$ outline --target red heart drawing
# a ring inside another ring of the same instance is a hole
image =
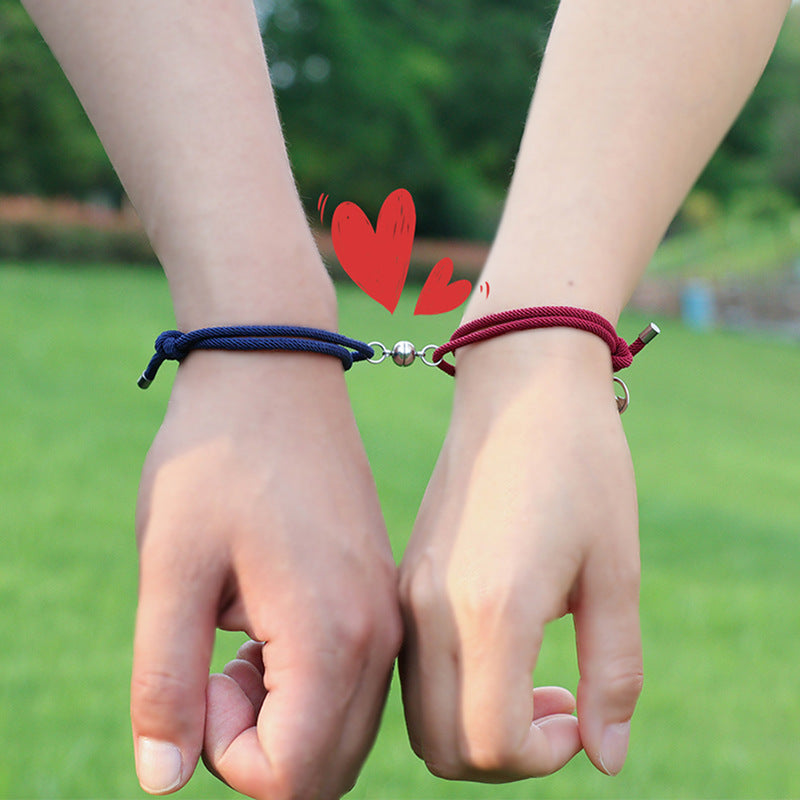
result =
[[[453,260],[446,256],[434,266],[421,290],[413,315],[428,315],[448,312],[460,306],[468,297],[472,289],[470,280],[462,279],[449,283],[453,273]]]
[[[413,199],[406,189],[397,189],[387,196],[381,207],[375,230],[359,206],[351,202],[344,202],[338,205],[334,212],[331,231],[334,250],[343,268],[355,283],[373,299],[393,313],[396,308],[406,280],[415,233],[416,215]]]

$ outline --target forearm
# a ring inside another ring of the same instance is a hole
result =
[[[476,296],[465,314],[470,319],[494,310],[525,305],[572,305],[593,308],[615,321],[682,201],[731,124],[762,73],[789,5],[788,0],[674,0],[642,3],[625,0],[561,0],[532,103],[500,229],[483,277],[491,284],[490,301]]]
[[[285,150],[253,8],[248,0],[203,1],[163,0],[25,0],[26,7],[56,55],[88,113],[141,219],[169,278],[179,325],[186,327],[228,323],[261,322],[336,325],[333,292],[315,248],[294,184]]]

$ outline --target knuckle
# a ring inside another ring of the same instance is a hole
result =
[[[135,722],[140,725],[158,724],[162,726],[166,724],[171,728],[181,727],[180,723],[185,717],[190,704],[186,700],[191,694],[191,687],[178,676],[165,670],[141,670],[134,673],[131,684],[131,711]]]
[[[614,591],[622,601],[631,604],[638,603],[640,591],[640,573],[638,562],[634,562],[626,569],[619,570],[614,577]]]
[[[402,645],[403,637],[403,628],[399,613],[396,610],[392,613],[388,614],[386,618],[380,622],[381,630],[381,634],[386,653],[387,658],[393,661],[397,655]]]
[[[428,568],[415,568],[401,573],[399,588],[399,595],[400,605],[403,611],[414,616],[422,616],[437,605],[441,594],[433,577],[432,571]]]
[[[320,771],[308,769],[308,764],[297,763],[291,766],[285,765],[278,768],[271,778],[256,796],[271,800],[308,800],[313,797],[322,800],[336,800],[351,790],[356,784],[357,772],[353,770],[344,770],[336,776],[326,775]]]
[[[497,634],[501,634],[509,629],[510,625],[531,630],[531,637],[538,629],[536,613],[539,609],[538,605],[530,595],[509,582],[505,584],[493,579],[481,581],[463,581],[453,587],[452,598],[452,607],[456,624],[468,644],[481,643],[481,648]]]
[[[275,800],[301,800],[311,794],[302,786],[298,780],[284,775],[273,778],[268,787],[263,790],[263,796],[272,798]]]
[[[644,677],[642,668],[640,663],[620,666],[601,675],[599,682],[606,704],[619,709],[627,711],[635,706],[643,689]]]
[[[336,615],[333,623],[328,622],[328,634],[331,638],[331,642],[342,655],[358,663],[370,658],[393,660],[399,649],[402,636],[402,629],[395,601],[393,605],[378,603],[373,599],[351,604]]]
[[[336,628],[336,638],[347,651],[358,657],[368,652],[375,637],[376,625],[371,613],[363,606],[357,606],[349,609],[347,613],[340,616]]]
[[[509,766],[509,756],[498,748],[491,745],[479,745],[477,746],[472,746],[464,759],[464,763],[471,771],[475,771],[483,773],[493,773],[503,770]]]
[[[616,550],[602,562],[602,581],[606,591],[618,604],[637,604],[639,598],[641,578],[641,569],[638,549],[632,548],[623,552]]]
[[[313,771],[303,768],[297,763],[290,763],[277,758],[272,763],[268,776],[262,775],[248,793],[256,789],[250,796],[258,798],[269,798],[269,800],[305,800],[322,796],[319,785],[319,775]]]
[[[469,740],[463,739],[455,748],[455,753],[432,752],[427,748],[422,756],[429,771],[437,777],[454,780],[463,779],[480,779],[480,775],[485,777],[513,772],[516,759],[514,749],[485,736],[473,737]]]
[[[462,741],[460,745],[460,755],[462,764],[466,767],[469,772],[490,773],[505,771],[511,767],[513,760],[513,750],[502,737],[488,736],[482,732]]]
[[[414,752],[424,763],[428,771],[437,778],[449,780],[458,780],[467,778],[467,771],[466,767],[452,747],[433,742],[429,739],[424,741],[416,736],[408,736]]]
[[[508,598],[504,596],[505,589],[498,592],[486,583],[467,582],[456,587],[454,598],[454,604],[464,618],[474,622],[482,627],[484,623],[489,626],[498,615],[505,616],[505,611],[512,611],[508,607]]]
[[[457,780],[465,777],[463,767],[453,762],[445,760],[437,760],[426,758],[425,761],[426,767],[431,774],[438,778],[449,780]]]

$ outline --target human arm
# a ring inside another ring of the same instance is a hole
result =
[[[582,747],[598,769],[616,774],[625,762],[631,717],[643,683],[638,611],[639,566],[635,486],[632,465],[611,390],[611,366],[607,347],[593,335],[566,328],[513,334],[459,350],[452,422],[401,567],[401,600],[407,632],[400,665],[411,745],[437,775],[454,778],[508,780],[554,772]],[[481,278],[491,286],[490,296],[473,295],[464,321],[505,309],[541,305],[570,305],[598,311],[614,323],[686,193],[737,114],[764,67],[789,4],[785,1],[720,3],[701,0],[655,3],[561,0],[532,103],[500,228]],[[564,695],[544,688],[531,692],[531,677],[547,621],[573,613],[580,674],[576,720]]]
[[[321,355],[196,352],[179,367],[167,415],[145,463],[136,517],[140,556],[140,592],[134,651],[131,710],[140,779],[149,790],[173,790],[188,781],[203,745],[211,768],[238,790],[256,796],[338,796],[350,786],[374,737],[400,635],[393,562],[370,474],[349,405],[340,362]],[[245,0],[119,0],[27,0],[26,7],[57,56],[91,118],[135,206],[168,277],[179,329],[246,323],[297,324],[336,329],[334,291],[316,250],[289,169],[252,3]],[[217,625],[268,642],[261,655],[264,677],[240,659],[209,683],[208,666]],[[253,675],[270,694],[253,692]]]

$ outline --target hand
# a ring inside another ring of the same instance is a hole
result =
[[[139,778],[145,789],[161,794],[181,787],[191,776],[202,748],[209,768],[234,789],[256,798],[337,798],[351,787],[375,736],[401,634],[396,595],[396,572],[370,472],[350,409],[340,363],[331,357],[306,354],[195,352],[180,366],[164,424],[146,460],[136,518],[140,555],[140,589],[132,684],[132,718]],[[244,631],[259,644],[247,644],[223,675],[207,675],[216,627]]]
[[[641,687],[642,673],[638,609],[639,562],[636,499],[632,466],[613,396],[608,349],[602,341],[580,331],[560,329],[509,334],[459,351],[452,422],[401,566],[400,594],[406,634],[400,661],[404,706],[412,746],[433,773],[442,777],[486,781],[505,781],[554,773],[583,747],[596,767],[612,775],[623,768],[631,718]],[[570,612],[574,615],[580,674],[576,720],[572,695],[562,688],[532,688],[532,677],[546,623]]]

